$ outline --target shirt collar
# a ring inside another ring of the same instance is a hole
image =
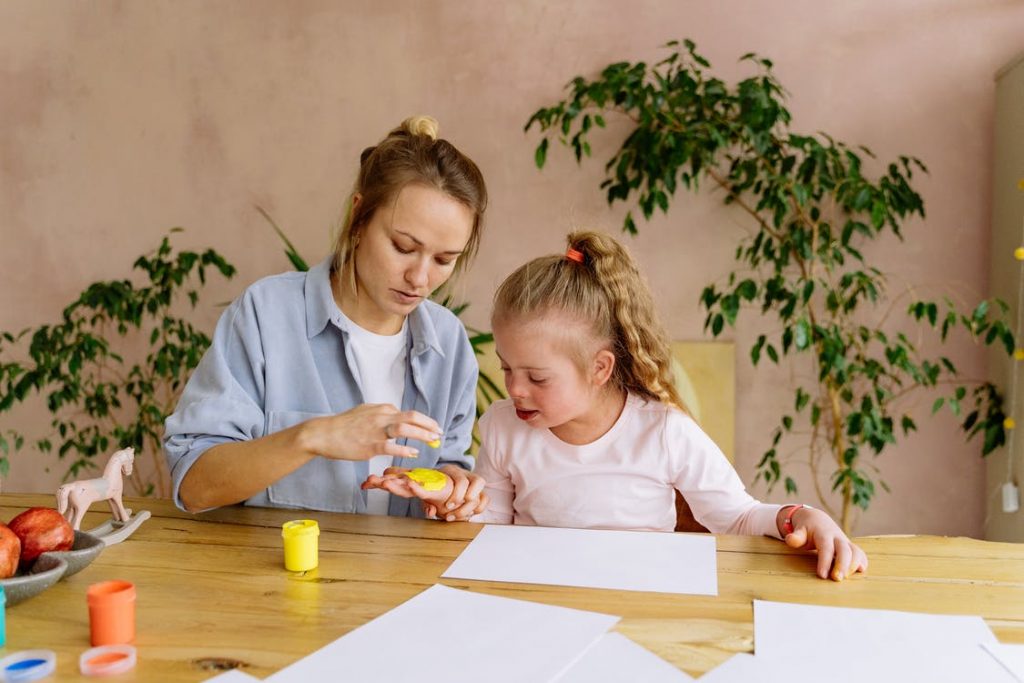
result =
[[[340,312],[334,298],[330,282],[330,271],[333,258],[333,254],[310,269],[306,275],[305,290],[307,337],[311,339],[321,333],[332,319],[344,330],[344,325],[341,321]],[[409,328],[412,341],[412,351],[414,355],[419,355],[432,348],[441,356],[445,356],[433,319],[427,310],[431,302],[424,301],[414,309],[408,318]]]
[[[305,288],[305,295],[307,330],[307,338],[312,338],[322,332],[337,310],[330,282],[330,271],[333,254],[310,269],[306,275]]]

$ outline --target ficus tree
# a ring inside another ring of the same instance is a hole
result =
[[[656,64],[620,62],[609,65],[595,78],[576,77],[568,84],[565,98],[532,114],[524,129],[538,128],[543,136],[535,150],[536,166],[544,167],[552,138],[572,150],[578,163],[591,156],[591,138],[605,128],[607,116],[624,119],[629,132],[605,165],[606,176],[601,185],[609,204],[628,203],[623,230],[637,234],[636,209],[648,220],[658,211],[667,213],[680,190],[695,192],[709,185],[748,218],[749,232],[735,248],[735,271],[704,288],[699,299],[706,312],[705,327],[716,338],[746,310],[774,319],[773,332],[759,335],[748,351],[751,363],[792,361],[813,366],[809,381],[796,381],[791,408],[781,415],[756,470],[770,488],[781,482],[789,493],[798,490],[779,442],[803,438],[797,457],[809,463],[819,499],[849,532],[854,506],[867,510],[879,486],[887,489],[874,458],[918,427],[908,397],[922,390],[935,392],[932,413],[946,407],[956,416],[968,439],[980,435],[983,456],[1003,445],[1012,422],[1004,414],[1002,396],[991,382],[964,378],[948,355],[928,356],[910,338],[916,325],[942,343],[957,331],[984,345],[999,345],[1012,355],[1015,345],[1002,302],[989,299],[963,309],[947,296],[935,301],[918,298],[911,292],[893,293],[885,274],[866,256],[864,246],[889,234],[901,240],[904,222],[926,216],[922,198],[911,184],[916,173],[927,171],[922,161],[905,155],[885,164],[865,147],[848,145],[825,133],[803,134],[793,130],[782,84],[774,77],[772,61],[749,53],[740,58],[753,72],[733,86],[714,76],[709,63],[690,40],[666,44],[667,56]],[[830,489],[840,495],[841,510],[833,510],[820,479],[827,474]],[[899,305],[909,320],[896,324],[887,317]]]
[[[195,308],[209,269],[229,279],[236,269],[214,250],[174,252],[167,235],[155,250],[136,259],[133,268],[143,274],[141,286],[128,279],[92,283],[63,311],[60,321],[15,333],[0,331],[0,417],[33,395],[41,394],[51,415],[51,432],[33,440],[40,452],[55,452],[67,465],[65,480],[104,465],[95,461],[115,449],[134,447],[137,455],[150,458],[153,465],[148,474],[136,467],[128,484],[137,494],[169,496],[161,440],[164,418],[172,412],[185,382],[212,340],[178,313],[177,302],[184,296],[190,310]],[[10,454],[23,446],[27,437],[17,428],[0,429],[0,473],[8,474]]]

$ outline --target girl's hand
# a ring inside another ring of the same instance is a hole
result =
[[[439,505],[430,504],[425,506],[426,514],[450,521],[465,521],[474,515],[483,512],[487,507],[489,500],[484,490],[486,482],[483,478],[456,465],[446,465],[438,469],[449,476],[453,484],[453,489],[450,496]]]
[[[829,515],[819,510],[805,507],[796,511],[792,518],[793,532],[785,536],[785,543],[792,548],[808,550],[816,550],[818,555],[817,574],[822,579],[830,578],[835,581],[840,581],[856,572],[866,572],[868,565],[866,554],[848,538]],[[779,520],[786,509],[780,511]]]
[[[386,455],[415,458],[419,454],[417,448],[397,444],[395,440],[403,437],[427,443],[437,440],[441,435],[441,429],[434,419],[415,411],[399,411],[395,406],[387,404],[363,404],[348,411],[332,416],[311,419],[301,425],[300,447],[311,454],[339,460],[367,460],[376,455]]]

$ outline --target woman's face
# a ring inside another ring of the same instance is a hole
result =
[[[472,209],[434,188],[416,184],[404,186],[392,204],[380,207],[362,230],[353,258],[357,290],[354,299],[342,295],[342,309],[347,316],[362,327],[378,334],[393,334],[398,332],[404,320],[418,304],[452,276],[457,260],[470,239],[474,218]]]

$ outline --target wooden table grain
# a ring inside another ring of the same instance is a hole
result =
[[[91,583],[111,579],[131,580],[137,587],[137,668],[117,681],[201,681],[235,665],[261,679],[366,623],[437,582],[463,589],[622,616],[617,630],[688,673],[698,676],[738,652],[753,652],[752,599],[983,616],[1003,643],[1024,643],[1024,545],[940,537],[866,537],[857,539],[870,558],[870,572],[839,584],[818,580],[812,573],[814,559],[768,538],[717,536],[719,596],[709,597],[441,579],[441,575],[480,529],[479,525],[315,512],[234,507],[192,516],[164,500],[130,500],[132,508],[150,510],[153,516],[126,542],[105,549],[89,567],[33,598],[7,609],[7,653],[25,649],[50,648],[58,653],[57,681],[79,680],[77,657],[90,646],[85,590]],[[318,569],[302,574],[284,570],[280,524],[304,516],[318,520],[321,531]],[[33,505],[53,506],[52,496],[5,494],[0,499],[0,518],[5,520]],[[82,526],[87,529],[102,522],[106,516],[98,504]]]

